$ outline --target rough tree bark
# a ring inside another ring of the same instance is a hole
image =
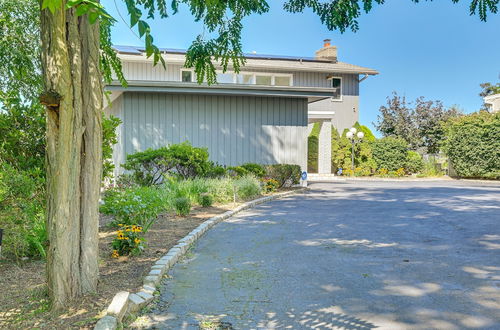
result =
[[[86,16],[77,16],[74,9],[66,9],[64,0],[62,6],[53,13],[46,9],[41,11],[42,61],[44,81],[44,92],[40,99],[46,105],[47,121],[47,225],[49,244],[47,259],[48,288],[54,310],[62,309],[67,302],[82,294],[96,291],[98,275],[98,206],[102,161],[101,115],[103,95],[102,76],[99,67],[99,23],[91,24]]]

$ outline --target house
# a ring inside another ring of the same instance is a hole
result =
[[[307,146],[308,124],[317,120],[332,123],[340,129],[348,127],[357,121],[359,89],[360,75],[375,75],[378,71],[337,61],[337,49],[327,41],[314,57],[301,57],[246,54],[246,63],[239,73],[218,71],[217,78],[218,83],[214,85],[197,84],[193,69],[184,68],[185,51],[176,49],[162,49],[167,68],[161,65],[153,66],[151,59],[147,59],[143,48],[128,46],[114,46],[122,62],[124,76],[128,82],[128,87],[124,88],[116,81],[105,87],[110,93],[105,112],[121,118],[122,123],[118,128],[118,142],[114,148],[113,160],[116,165],[115,175],[123,171],[118,165],[124,162],[127,154],[150,148],[155,148],[188,140],[195,146],[207,147],[212,160],[223,165],[236,165],[248,162],[265,164],[282,163],[298,164],[305,170],[307,166]]]
[[[489,112],[493,113],[498,112],[500,111],[500,94],[494,94],[492,95],[491,95],[484,97],[484,103],[485,103],[487,107]]]

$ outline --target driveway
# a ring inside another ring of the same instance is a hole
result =
[[[450,181],[428,182],[374,182],[349,181],[312,184],[309,192],[258,206],[216,226],[203,237],[183,262],[174,267],[170,274],[173,278],[165,280],[159,303],[135,324],[164,329],[198,329],[200,322],[207,326],[218,324],[236,329],[273,328],[314,329],[500,329],[500,185]]]

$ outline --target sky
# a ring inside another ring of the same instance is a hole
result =
[[[481,22],[478,16],[469,16],[468,4],[472,0],[460,0],[458,4],[453,4],[451,0],[424,1],[416,4],[409,0],[386,0],[385,5],[375,5],[370,14],[363,14],[359,20],[359,30],[355,32],[347,31],[342,34],[337,31],[329,31],[311,11],[300,14],[292,14],[282,11],[283,0],[268,0],[270,11],[262,15],[254,15],[245,19],[242,39],[244,52],[256,52],[262,54],[305,56],[314,56],[314,52],[322,47],[323,39],[330,38],[337,47],[339,61],[376,69],[381,73],[364,80],[360,86],[360,123],[373,128],[380,106],[385,105],[388,97],[394,91],[412,101],[421,95],[430,100],[440,100],[447,106],[457,105],[467,113],[479,110],[483,100],[477,95],[481,91],[479,84],[485,82],[500,82],[500,14],[489,14],[487,22]],[[157,19],[150,22],[156,46],[161,47],[187,49],[198,34],[203,33],[203,25],[195,22],[186,6],[181,6],[178,14],[165,19]],[[128,22],[127,12],[121,0],[102,0],[110,15],[118,19],[112,31],[113,44],[143,46],[143,42],[130,29],[120,16]]]

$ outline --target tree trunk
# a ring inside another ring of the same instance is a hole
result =
[[[49,244],[47,259],[48,288],[54,309],[62,309],[68,301],[82,294],[96,291],[98,274],[98,206],[102,160],[101,116],[103,92],[101,73],[99,69],[99,23],[90,24],[86,15],[77,17],[74,9],[65,9],[66,1],[61,6],[54,14],[46,9],[41,11],[42,63],[44,82],[44,93],[41,98],[47,109],[47,225]]]

